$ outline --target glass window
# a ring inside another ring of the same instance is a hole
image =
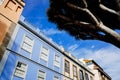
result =
[[[54,76],[54,80],[59,80],[59,77]]]
[[[89,80],[88,74],[86,72],[85,75],[86,80]]]
[[[60,67],[60,56],[57,54],[55,54],[55,59],[54,64],[55,66]]]
[[[76,77],[77,77],[77,67],[73,65],[73,76]]]
[[[16,67],[14,75],[22,78],[25,78],[26,73],[27,69],[27,64],[21,63],[23,62],[18,62]]]
[[[32,53],[32,49],[34,44],[34,40],[30,38],[27,36],[25,36],[24,39],[22,46],[23,49],[31,53]]]
[[[39,70],[38,75],[38,80],[45,80],[45,77],[46,75],[44,71]]]
[[[83,73],[82,69],[81,71],[80,69],[80,80],[84,80]]]
[[[69,68],[70,64],[69,61],[65,60],[65,72],[69,73],[70,71],[70,66]]]
[[[92,65],[94,63],[92,62],[88,62],[87,65]]]
[[[48,61],[49,51],[46,47],[42,46],[41,49],[41,53],[40,58],[46,61]]]

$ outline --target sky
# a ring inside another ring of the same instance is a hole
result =
[[[26,6],[25,6],[22,14],[26,19],[27,20],[36,27],[40,29],[44,34],[50,38],[59,45],[63,46],[65,50],[69,52],[75,56],[76,58],[81,59],[79,58],[91,59],[95,60],[104,70],[106,72],[112,77],[112,80],[120,80],[120,49],[112,45],[101,41],[93,40],[77,40],[73,37],[68,34],[68,33],[64,31],[60,31],[58,30],[56,25],[48,21],[47,14],[46,15],[47,10],[49,7],[49,0],[23,0],[26,2]]]

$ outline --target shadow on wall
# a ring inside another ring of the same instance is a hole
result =
[[[0,19],[0,63],[3,56],[7,46],[9,42],[13,32],[15,28],[16,23],[15,25],[15,23],[11,23],[9,28],[8,26],[7,26],[5,22],[2,22]]]

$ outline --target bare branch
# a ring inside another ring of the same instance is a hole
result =
[[[86,9],[88,6],[86,0],[82,0],[85,6]]]
[[[100,4],[99,7],[103,10],[116,15],[119,16],[120,16],[120,14],[114,10],[111,9],[107,7],[102,4]]]
[[[58,28],[67,31],[71,35],[78,39],[85,39],[83,40],[90,39],[95,39],[110,43],[120,48],[120,34],[115,31],[116,29],[120,29],[120,13],[119,15],[120,9],[120,3],[117,2],[119,1],[113,0],[57,0],[59,1],[54,0],[50,0],[51,4],[50,3],[50,8],[47,13],[49,18],[48,19],[56,24],[57,24]]]
[[[74,9],[79,10],[85,12],[86,12],[89,17],[93,22],[94,23],[96,24],[94,25],[99,25],[99,20],[98,22],[97,18],[90,12],[91,11],[86,8],[82,8],[70,3],[67,3],[68,6]]]
[[[68,18],[65,16],[58,14],[60,15],[56,15],[56,16],[61,18],[62,19],[66,20],[67,21],[73,21],[69,18]]]
[[[113,30],[104,25],[101,21],[99,26],[98,26],[100,30],[107,34],[108,35],[112,37],[110,38],[114,38],[118,41],[120,41],[120,34],[119,34]]]
[[[75,25],[81,27],[85,29],[87,28],[88,29],[96,30],[96,27],[92,24],[87,22],[79,21],[75,20],[75,21],[69,18],[68,18],[65,16],[59,14],[58,17],[66,21],[67,21],[67,23],[63,25]]]

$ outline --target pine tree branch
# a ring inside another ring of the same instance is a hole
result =
[[[68,6],[76,10],[79,10],[84,12],[87,13],[87,14],[91,20],[92,20],[95,25],[99,25],[99,20],[98,22],[97,18],[90,12],[91,11],[86,8],[82,8],[73,4],[69,3],[67,3]]]
[[[102,4],[99,4],[99,7],[103,10],[116,15],[120,17],[120,14],[114,10],[107,7]]]

